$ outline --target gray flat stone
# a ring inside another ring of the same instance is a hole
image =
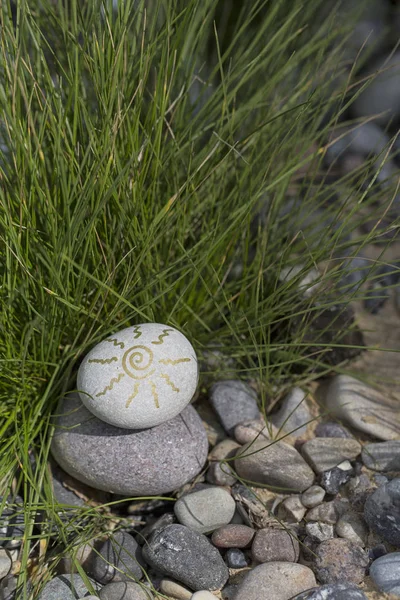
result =
[[[76,600],[88,594],[89,590],[85,583],[80,575],[76,574],[71,575],[65,574],[56,577],[47,583],[42,590],[38,597],[38,600],[58,600],[62,597],[62,600]],[[90,580],[92,587],[97,591],[101,588],[95,581]]]
[[[229,523],[235,513],[236,503],[230,494],[224,489],[220,487],[210,487],[181,497],[174,505],[174,511],[177,518],[180,523],[199,533],[206,533],[211,532]]]
[[[337,583],[345,581],[351,583],[358,584],[363,581],[366,573],[366,568],[369,562],[367,553],[360,547],[345,539],[334,538],[321,542],[318,546],[315,551],[316,556],[314,560],[314,570],[318,580],[322,583]]]
[[[395,595],[395,596],[400,597],[400,552],[393,552],[380,557],[374,561],[370,567],[370,576],[380,591]]]
[[[249,481],[264,484],[268,486],[281,489],[285,491],[301,492],[310,487],[314,481],[314,473],[301,456],[293,447],[283,442],[268,443],[258,441],[252,444],[246,444],[239,452],[239,454],[235,461],[235,468],[239,476]]]
[[[382,440],[394,440],[400,438],[400,412],[398,408],[398,404],[362,382],[348,375],[337,375],[331,381],[325,401],[325,406],[335,416],[341,419],[356,429]]]
[[[239,380],[227,380],[215,383],[210,390],[210,401],[220,420],[224,428],[228,434],[232,434],[236,425],[245,421],[260,418],[260,414],[257,403],[257,395],[248,385]]]
[[[395,546],[400,548],[400,478],[396,478],[381,486],[368,497],[365,503],[364,510],[364,517],[370,528],[377,533],[386,541]]]
[[[119,581],[126,581],[133,578],[137,579],[141,579],[143,575],[142,568],[144,564],[141,550],[135,539],[129,534],[124,532],[118,531],[101,545],[93,555],[88,572],[98,582],[104,584]]]
[[[313,572],[307,567],[296,563],[280,562],[271,562],[258,565],[246,575],[233,596],[233,600],[259,600],[265,596],[269,600],[288,600],[297,594],[315,586],[316,582]]]
[[[383,472],[400,471],[400,441],[389,441],[385,442],[366,444],[363,449],[362,454],[362,460],[365,466],[370,469]]]
[[[294,437],[298,437],[307,432],[307,423],[311,421],[312,417],[305,399],[307,395],[301,388],[295,387],[284,397],[279,411],[269,417],[273,425],[285,433],[291,433]]]
[[[304,443],[301,448],[301,453],[305,459],[315,471],[319,474],[334,468],[345,460],[354,460],[361,452],[361,446],[355,439],[331,438],[315,438]]]
[[[143,550],[145,560],[155,569],[167,576],[172,577],[195,591],[206,589],[215,590],[221,589],[228,579],[229,571],[219,552],[210,542],[207,537],[192,530],[182,525],[177,524],[168,526],[164,529],[152,535]]]
[[[336,583],[334,584],[326,584],[303,593],[290,600],[368,600],[367,597],[360,588],[353,584],[347,583]]]
[[[206,432],[194,408],[189,406],[178,416],[167,422],[148,430],[130,430],[114,427],[94,417],[82,404],[77,395],[70,395],[61,402],[57,412],[59,416],[56,420],[56,429],[51,448],[53,456],[65,471],[80,481],[97,489],[130,496],[161,495],[175,490],[194,478],[202,469],[207,457],[208,447]]]
[[[299,557],[299,543],[294,534],[287,530],[270,527],[258,530],[253,540],[251,549],[252,559],[259,563],[276,562],[290,562],[294,563],[298,561]]]
[[[119,582],[113,582],[106,585],[102,588],[99,594],[100,600],[153,600],[154,596],[149,590],[146,590],[138,584],[131,581],[123,581]]]

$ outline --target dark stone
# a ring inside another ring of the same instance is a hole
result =
[[[347,470],[345,471],[337,467],[325,472],[320,475],[320,484],[325,490],[329,494],[334,495],[338,494],[340,487],[346,483],[350,480],[354,473],[353,469]]]
[[[387,554],[387,550],[384,544],[378,544],[369,550],[368,554],[371,561],[373,561]]]
[[[182,525],[174,524],[168,526],[161,531],[155,532],[144,547],[143,551],[144,557],[150,566],[164,574],[186,585],[193,590],[217,590],[223,587],[229,576],[229,571],[217,549],[213,546],[205,535],[197,533]]]
[[[100,600],[151,600],[153,596],[150,591],[145,591],[142,586],[131,581],[122,581],[105,585],[101,590],[99,596]]]
[[[148,524],[138,533],[136,537],[136,541],[142,546],[148,538],[155,532],[160,531],[169,525],[176,523],[176,518],[174,513],[166,513],[154,521]]]
[[[353,438],[353,436],[341,425],[335,422],[322,422],[317,425],[313,434],[317,437],[340,438]]]
[[[94,555],[88,570],[89,574],[97,581],[102,584],[118,581],[125,581],[133,579],[141,579],[142,575],[142,567],[144,563],[141,550],[134,538],[130,534],[119,531],[103,543]]]
[[[334,584],[327,584],[320,587],[311,589],[296,596],[291,600],[367,600],[367,597],[360,588],[353,584],[345,583],[336,583]]]
[[[228,434],[232,433],[236,425],[248,420],[259,419],[260,415],[257,403],[257,395],[247,384],[239,380],[227,380],[217,382],[211,387],[210,394],[210,401],[224,428]]]
[[[364,510],[364,517],[371,529],[380,535],[384,540],[397,547],[400,547],[400,478],[395,478],[377,489],[366,499]]]
[[[225,559],[227,564],[229,568],[235,569],[239,569],[244,568],[248,566],[248,562],[244,554],[240,549],[236,548],[229,548],[225,555]]]

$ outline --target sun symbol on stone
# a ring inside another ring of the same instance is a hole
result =
[[[142,385],[145,383],[149,384],[155,407],[159,408],[159,399],[158,392],[155,380],[155,376],[159,376],[177,394],[180,390],[171,379],[167,373],[160,371],[161,367],[157,368],[157,364],[174,366],[183,363],[189,362],[193,359],[185,357],[175,359],[163,358],[155,361],[153,349],[149,346],[137,344],[132,346],[125,350],[125,343],[115,338],[109,338],[104,341],[111,343],[125,351],[121,358],[114,356],[107,358],[92,358],[87,361],[90,363],[108,364],[121,361],[123,371],[111,379],[104,389],[94,396],[98,398],[107,395],[123,378],[128,377],[134,380],[132,392],[126,400],[125,405],[127,409],[139,392]],[[149,343],[156,346],[163,344],[164,338],[169,336],[169,332],[173,332],[173,329],[163,329],[157,340],[153,340]],[[138,339],[142,334],[138,325],[134,328],[135,339]]]

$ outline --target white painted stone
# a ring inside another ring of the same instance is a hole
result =
[[[105,422],[118,427],[130,429],[150,428],[170,420],[181,412],[190,402],[195,392],[198,381],[198,371],[197,358],[193,347],[185,336],[171,326],[155,323],[148,323],[126,328],[110,336],[95,346],[85,357],[78,371],[77,386],[82,401],[92,413]]]

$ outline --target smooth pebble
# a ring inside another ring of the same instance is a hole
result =
[[[346,583],[337,583],[333,584],[326,584],[308,591],[296,596],[292,600],[368,600],[367,597],[361,589],[354,584]]]
[[[214,531],[211,538],[212,543],[219,548],[245,548],[250,546],[255,534],[255,530],[245,525],[237,524],[228,524]]]
[[[141,579],[143,575],[142,568],[144,565],[141,549],[134,538],[129,534],[124,532],[118,531],[101,545],[93,555],[88,572],[98,582],[104,584],[112,582],[126,581],[132,578]]]
[[[400,552],[392,552],[375,560],[370,567],[370,576],[380,591],[395,595],[395,596],[400,597]]]
[[[277,529],[272,527],[268,527],[257,531],[252,544],[251,551],[252,559],[259,563],[276,562],[286,562],[296,563],[299,557],[299,543],[294,533],[284,529]]]
[[[103,421],[120,428],[133,429],[149,428],[163,423],[177,416],[190,402],[196,390],[198,379],[197,357],[193,347],[187,338],[173,327],[156,323],[145,323],[126,328],[111,335],[94,347],[84,358],[78,370],[77,385],[81,399],[90,412]]]
[[[66,574],[55,577],[47,583],[46,583],[42,590],[38,596],[38,600],[58,600],[58,598],[62,598],[62,600],[75,600],[80,597],[85,596],[89,591],[87,586],[80,575],[76,574]],[[92,586],[97,592],[101,587],[94,581],[89,579]]]
[[[233,433],[235,426],[245,421],[260,418],[260,413],[258,408],[256,392],[245,383],[239,380],[226,380],[217,382],[211,387],[210,394],[210,401],[222,424],[226,432],[229,434]]]
[[[334,468],[345,460],[354,460],[361,452],[361,446],[355,439],[331,438],[323,438],[319,437],[308,441],[302,445],[301,452],[303,456],[313,469],[319,474]]]
[[[100,600],[152,600],[154,597],[151,592],[133,581],[121,581],[117,582],[113,582],[106,585],[100,590],[99,596]]]
[[[93,416],[82,404],[77,395],[74,394],[64,398],[59,407],[55,434],[53,438],[51,448],[53,456],[65,471],[80,481],[97,489],[130,496],[161,495],[177,489],[195,477],[201,470],[207,458],[208,444],[206,432],[200,418],[192,406],[186,407],[181,414],[167,422],[147,430],[128,430],[114,427]]]
[[[288,523],[299,523],[303,518],[306,513],[306,509],[299,495],[292,495],[285,499],[279,504],[278,509],[278,518]]]
[[[2,548],[0,548],[0,579],[4,579],[7,576],[11,569],[12,565],[12,561],[8,551]]]
[[[362,547],[366,545],[368,533],[368,528],[362,516],[357,513],[349,512],[340,516],[336,524],[335,529],[337,536],[344,538]]]
[[[334,538],[322,542],[318,545],[315,551],[314,567],[317,578],[321,583],[336,583],[345,581],[351,583],[358,584],[363,581],[366,573],[366,568],[369,562],[367,553],[359,546],[354,544],[346,539]]]
[[[271,562],[258,565],[247,574],[239,585],[233,597],[233,600],[260,600],[260,595],[265,590],[268,595],[268,600],[289,600],[297,594],[310,588],[315,587],[316,583],[315,577],[311,569],[305,566],[296,563],[280,562]]]
[[[240,445],[230,439],[225,439],[215,446],[211,451],[209,455],[209,467],[206,476],[207,481],[215,485],[228,486],[233,485],[236,481],[233,471],[233,461],[222,462],[224,459],[233,458]]]
[[[240,549],[236,548],[229,548],[225,555],[225,560],[229,568],[234,569],[240,569],[244,568],[248,566],[248,562],[244,553]]]
[[[220,487],[212,487],[182,496],[174,505],[174,511],[177,518],[180,523],[199,533],[209,533],[229,523],[233,517],[235,512],[236,504],[231,495],[224,489]]]
[[[192,592],[185,587],[179,583],[170,579],[163,578],[160,582],[159,589],[162,594],[169,596],[177,600],[190,600],[192,597]]]
[[[372,470],[383,472],[400,471],[400,440],[398,441],[389,441],[377,443],[369,443],[364,446],[362,452],[362,461],[366,467]]]
[[[321,504],[324,498],[326,493],[324,489],[318,485],[314,485],[307,489],[301,496],[301,501],[303,505],[307,508],[312,508]]]
[[[400,547],[400,478],[396,478],[376,489],[366,500],[364,508],[364,518],[371,529],[380,535],[383,539],[396,547]]]
[[[191,597],[191,600],[216,600],[216,596],[210,592],[206,590],[196,591]]]
[[[301,389],[302,388],[294,387],[283,399],[279,411],[275,414],[270,415],[269,418],[273,425],[285,433],[290,433],[295,437],[305,434],[307,430],[307,425],[312,419],[311,413],[305,400],[308,394]]]

